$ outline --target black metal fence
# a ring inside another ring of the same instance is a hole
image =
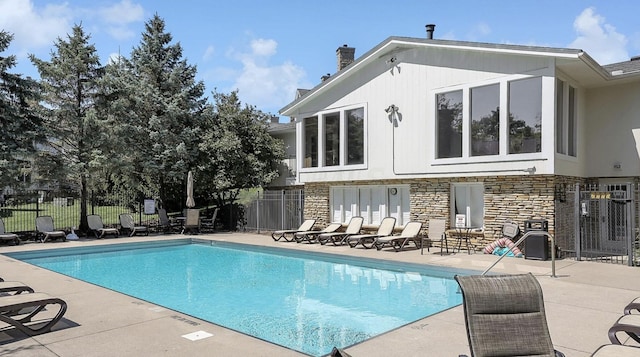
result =
[[[31,190],[17,192],[3,193],[0,200],[0,217],[4,220],[5,231],[19,234],[24,240],[33,237],[35,230],[35,218],[39,216],[51,216],[54,221],[55,229],[70,231],[80,226],[81,206],[80,198],[78,193],[61,192],[37,190]],[[119,214],[124,213],[131,213],[137,224],[151,225],[157,221],[157,214],[144,214],[144,208],[145,200],[136,198],[142,196],[138,193],[120,192],[107,194],[91,192],[86,201],[87,205],[87,214],[96,214],[100,215],[105,226],[117,226],[119,222]]]

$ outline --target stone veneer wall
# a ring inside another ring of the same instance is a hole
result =
[[[450,192],[452,183],[480,182],[484,184],[485,228],[482,234],[475,235],[471,242],[474,250],[481,250],[488,244],[501,237],[502,224],[509,220],[517,222],[523,231],[525,220],[534,219],[543,219],[548,221],[550,234],[554,234],[555,226],[555,205],[556,183],[576,183],[578,178],[548,175],[526,175],[522,176],[486,176],[482,177],[419,179],[374,181],[326,182],[305,183],[305,218],[316,218],[318,226],[326,226],[330,221],[329,191],[331,186],[368,185],[410,185],[410,198],[411,220],[423,222],[423,235],[427,232],[429,218],[444,218],[450,225]],[[455,238],[449,237],[449,247],[458,242]]]

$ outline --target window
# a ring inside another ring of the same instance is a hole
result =
[[[304,158],[303,167],[305,168],[318,166],[318,117],[310,117],[304,119]]]
[[[492,155],[499,155],[499,150],[500,107],[499,106],[500,99],[499,92],[499,84],[493,84],[493,85],[471,88],[471,156]]]
[[[347,125],[347,150],[346,157],[347,165],[364,164],[364,108],[358,108],[346,111]]]
[[[451,226],[455,226],[456,219],[456,215],[464,215],[465,219],[466,225],[470,227],[483,227],[484,223],[484,187],[482,183],[453,183],[451,190]]]
[[[332,113],[324,116],[325,150],[325,166],[336,166],[340,164],[340,113]]]
[[[330,197],[332,212],[332,222],[348,223],[352,216],[362,216],[364,219],[364,224],[379,224],[384,217],[392,217],[396,218],[396,225],[403,225],[410,221],[410,211],[409,190],[409,186],[340,186],[331,188]]]
[[[577,133],[576,118],[576,89],[560,79],[556,79],[556,153],[563,154],[575,157],[577,149],[576,138]]]
[[[445,158],[462,157],[462,120],[463,116],[462,105],[462,90],[452,92],[437,94],[437,158]]]
[[[338,111],[334,110],[320,113],[316,116],[303,118],[303,127],[302,144],[304,159],[303,168],[333,167],[342,167],[352,165],[365,165],[365,107],[357,107]]]
[[[508,92],[509,122],[509,154],[532,153],[541,152],[541,132],[542,82],[540,77],[526,79],[510,82]]]

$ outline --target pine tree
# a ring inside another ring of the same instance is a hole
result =
[[[94,45],[89,43],[90,36],[85,33],[81,25],[75,25],[65,40],[58,38],[55,42],[50,61],[44,61],[30,54],[30,59],[40,73],[42,92],[42,110],[44,114],[48,138],[48,149],[40,151],[41,157],[38,163],[38,170],[44,171],[44,177],[53,178],[60,189],[70,186],[70,188],[80,188],[81,219],[80,230],[84,231],[88,228],[86,218],[87,213],[88,183],[91,172],[92,161],[100,156],[100,147],[93,137],[99,135],[99,127],[95,109],[95,103],[98,86],[97,82],[103,71]]]
[[[44,135],[41,129],[42,120],[32,108],[38,97],[38,83],[30,78],[24,78],[20,75],[7,72],[16,65],[16,56],[0,56],[0,131],[2,135],[0,142],[0,187],[13,186],[19,183],[18,176],[29,176],[31,166],[30,162],[36,149],[35,143],[43,141]],[[12,34],[0,30],[0,53],[5,52],[13,38]]]
[[[120,140],[118,146],[127,150],[119,153],[118,161],[120,173],[129,179],[121,183],[142,192],[155,191],[166,205],[171,200],[175,206],[183,199],[184,185],[187,172],[193,169],[198,156],[198,143],[200,132],[201,115],[206,105],[203,82],[195,80],[196,67],[190,65],[182,57],[182,48],[179,43],[172,44],[172,35],[165,32],[165,22],[156,14],[146,25],[140,45],[133,49],[129,60],[123,57],[108,66],[104,82],[104,95],[109,98],[109,115],[118,131],[112,136]]]

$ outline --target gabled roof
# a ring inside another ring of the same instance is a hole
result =
[[[585,86],[595,86],[621,75],[634,74],[640,69],[640,60],[630,65],[632,61],[615,64],[604,67],[600,65],[585,52],[579,49],[559,48],[503,44],[484,43],[420,38],[398,37],[391,36],[361,56],[348,66],[339,71],[309,90],[298,90],[294,101],[279,110],[279,114],[287,116],[294,116],[298,107],[314,97],[322,93],[348,77],[366,64],[384,57],[391,57],[395,53],[410,49],[431,47],[436,48],[448,48],[457,50],[490,52],[534,56],[552,57],[556,59],[557,68],[577,79]],[[611,69],[624,71],[612,76]],[[633,72],[629,68],[634,68]]]

